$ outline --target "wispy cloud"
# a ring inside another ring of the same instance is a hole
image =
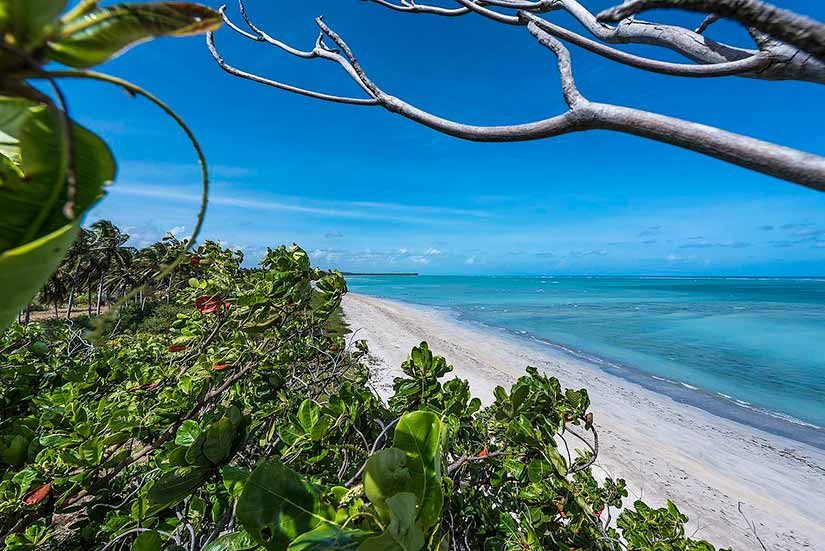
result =
[[[702,239],[698,239],[694,241],[680,245],[679,248],[684,249],[689,249],[694,248],[698,249],[702,248],[734,248],[738,249],[750,247],[750,243],[739,241],[735,241],[713,242]]]
[[[654,226],[650,226],[646,228],[639,232],[638,237],[646,237],[657,236],[661,234],[664,230],[664,226],[660,225],[656,225]]]
[[[443,219],[445,223],[454,222],[456,215],[482,216],[481,211],[466,211],[458,209],[444,209],[437,207],[388,203],[354,201],[350,202],[332,201],[314,201],[312,205],[302,204],[297,201],[306,203],[312,201],[299,198],[292,198],[294,202],[249,199],[213,194],[209,196],[209,204],[260,211],[291,212],[329,218],[364,219],[403,222],[414,224],[428,224],[438,221],[437,217],[433,219],[433,214],[449,214],[450,218]],[[132,185],[112,189],[114,194],[118,194],[176,201],[183,201],[197,203],[201,202],[201,195],[151,186]],[[402,210],[407,214],[398,214]]]

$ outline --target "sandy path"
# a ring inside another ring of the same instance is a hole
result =
[[[382,361],[375,370],[379,392],[386,396],[390,392],[392,380],[412,346],[425,339],[436,353],[444,356],[455,368],[454,375],[469,380],[474,393],[487,403],[492,400],[492,389],[499,384],[507,387],[531,364],[559,378],[564,387],[588,388],[602,445],[597,466],[609,474],[627,479],[631,498],[642,496],[650,505],[663,505],[670,498],[691,518],[690,530],[720,547],[731,546],[738,551],[762,549],[737,509],[739,501],[746,516],[755,522],[759,536],[771,551],[825,550],[825,451],[765,433],[675,401],[587,365],[482,327],[453,320],[447,312],[349,293],[344,302],[345,317],[353,330],[358,330],[357,339],[367,339],[372,353]]]

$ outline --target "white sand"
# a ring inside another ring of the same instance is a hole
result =
[[[455,320],[445,311],[352,294],[344,299],[345,316],[358,338],[367,340],[372,353],[380,360],[374,371],[379,391],[385,396],[391,393],[391,380],[401,373],[399,368],[412,347],[425,339],[436,354],[443,355],[455,368],[454,375],[469,380],[473,392],[486,403],[492,402],[492,391],[498,384],[508,388],[529,364],[541,368],[559,379],[564,387],[588,389],[601,443],[598,466],[611,476],[627,480],[631,500],[641,496],[650,505],[660,506],[671,498],[690,519],[690,532],[721,547],[731,546],[737,551],[762,549],[737,508],[739,501],[747,518],[755,523],[758,535],[770,551],[811,550],[825,551],[825,451],[756,430],[675,401],[590,366],[489,329]]]

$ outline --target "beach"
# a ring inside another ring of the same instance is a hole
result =
[[[547,347],[491,328],[455,319],[449,311],[350,293],[343,302],[345,317],[357,339],[366,340],[375,359],[373,367],[376,389],[384,398],[391,394],[392,379],[400,374],[400,366],[413,346],[426,340],[435,353],[444,356],[455,369],[452,375],[469,381],[474,394],[486,404],[492,401],[493,390],[498,384],[507,388],[532,365],[559,379],[564,387],[587,389],[591,398],[594,423],[599,430],[600,452],[595,472],[628,481],[629,503],[640,497],[653,506],[664,506],[669,498],[690,518],[689,532],[718,546],[740,550],[761,549],[760,539],[769,550],[825,550],[825,523],[821,520],[825,505],[825,451],[716,416],[647,389]]]

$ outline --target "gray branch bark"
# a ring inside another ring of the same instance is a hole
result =
[[[602,21],[619,21],[643,11],[658,8],[679,9],[713,14],[721,17],[733,19],[748,27],[754,28],[778,40],[796,47],[800,50],[813,55],[821,61],[825,61],[825,25],[810,18],[777,7],[760,0],[627,0],[621,5],[604,11],[597,18]]]
[[[776,48],[789,48],[799,56],[800,51],[752,29],[752,34],[760,48],[756,50],[737,49],[706,39],[703,35],[685,28],[625,20],[616,28],[601,23],[576,0],[544,0],[537,2],[518,0],[456,0],[465,13],[475,13],[504,24],[522,26],[556,57],[563,93],[568,109],[563,113],[533,122],[499,126],[468,125],[427,112],[381,89],[368,75],[347,43],[320,18],[316,19],[320,32],[315,48],[308,52],[294,49],[270,37],[252,24],[244,11],[243,15],[252,34],[230,23],[231,29],[249,39],[268,43],[288,53],[304,58],[321,58],[338,63],[364,93],[367,98],[348,98],[302,89],[238,70],[226,64],[217,51],[212,33],[206,37],[209,48],[219,65],[233,75],[319,99],[359,105],[375,105],[444,134],[467,140],[483,142],[506,142],[542,139],[569,133],[593,130],[609,130],[638,136],[683,148],[820,191],[825,191],[825,157],[804,152],[702,124],[622,106],[591,102],[581,94],[575,82],[571,57],[561,40],[573,43],[616,61],[646,70],[679,76],[708,77],[727,75],[754,76],[768,74],[776,69]],[[681,53],[698,64],[668,63],[629,54],[610,47],[604,43],[636,43],[662,46]],[[536,15],[560,9],[570,12],[599,41],[586,38]],[[375,3],[401,11],[436,12],[406,0],[399,6],[384,0],[370,0]],[[819,78],[825,83],[825,68]],[[808,61],[808,69],[818,63]],[[801,64],[794,69],[800,75]]]

